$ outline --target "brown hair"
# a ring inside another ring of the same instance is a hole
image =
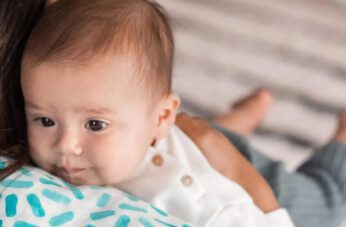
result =
[[[73,64],[92,59],[96,56],[108,54],[117,57],[121,57],[125,56],[135,60],[135,66],[136,74],[140,75],[139,79],[145,83],[152,98],[171,92],[171,81],[174,45],[172,33],[168,18],[165,12],[158,4],[145,0],[60,0],[51,5],[46,11],[35,27],[29,39],[25,55],[28,57],[30,64],[38,64],[44,61],[60,61]]]
[[[25,44],[34,24],[44,8],[45,0],[1,0],[0,3],[0,156],[6,156],[14,159],[9,166],[4,169],[0,170],[0,180],[11,174],[22,166],[29,163],[30,158],[25,148],[25,135],[26,133],[22,97],[19,80],[20,76],[20,64]]]

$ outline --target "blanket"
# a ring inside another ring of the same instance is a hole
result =
[[[87,227],[98,226],[113,226],[117,227],[136,226],[142,226],[146,227],[159,226],[171,227],[176,226],[189,227],[187,223],[169,214],[155,206],[147,203],[131,195],[114,188],[110,187],[90,186],[76,187],[38,168],[30,166],[25,166],[0,182],[0,226],[27,227],[44,226],[83,226]],[[10,162],[6,159],[0,157],[0,168],[3,168]]]

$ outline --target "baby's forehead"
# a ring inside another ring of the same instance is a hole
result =
[[[130,95],[139,95],[144,98],[146,94],[151,93],[152,86],[155,78],[150,77],[149,73],[139,63],[135,57],[129,54],[127,55],[99,55],[83,61],[77,60],[74,61],[69,59],[53,60],[49,60],[34,64],[30,62],[30,57],[26,57],[27,59],[23,61],[22,68],[22,74],[27,76],[25,77],[30,77],[43,74],[43,77],[55,76],[62,79],[68,77],[77,78],[79,82],[84,84],[88,88],[92,89],[95,84],[100,84],[109,83],[109,85],[113,85],[118,89],[124,90]],[[93,81],[90,83],[86,83],[89,81]]]
[[[90,58],[82,59],[57,58],[53,58],[42,61],[36,61],[36,59],[29,55],[25,55],[23,59],[22,66],[22,71],[33,71],[36,73],[40,73],[40,71],[59,71],[66,72],[73,71],[75,75],[80,75],[91,74],[88,72],[93,72],[95,76],[101,76],[106,73],[110,73],[116,77],[120,79],[125,78],[130,79],[134,79],[142,75],[140,65],[137,59],[130,54],[124,55],[99,54],[94,56]]]
[[[109,58],[105,59],[98,59],[87,64],[64,64],[61,62],[43,62],[38,65],[23,71],[21,82],[24,95],[35,103],[41,102],[54,104],[54,100],[60,96],[72,100],[78,100],[71,106],[78,106],[86,104],[83,109],[90,109],[94,106],[100,105],[107,106],[121,105],[128,102],[133,103],[150,103],[151,97],[147,96],[150,92],[148,86],[140,80],[140,76],[128,61],[115,61],[112,59]]]
[[[115,84],[113,87],[127,99],[132,99],[134,98],[143,102],[148,103],[152,106],[162,100],[168,92],[161,92],[166,88],[162,88],[162,84],[160,80],[165,79],[157,74],[160,74],[154,70],[149,64],[143,64],[144,60],[139,58],[143,56],[129,50],[125,53],[104,53],[96,54],[92,57],[83,59],[57,58],[52,58],[42,62],[37,62],[36,57],[32,63],[29,55],[25,56],[23,65],[29,65],[29,68],[35,68],[35,73],[49,74],[53,73],[60,77],[65,76],[78,77],[79,83],[85,83],[86,91],[94,88],[94,83],[86,83],[88,78],[95,78],[94,82],[100,84],[106,85],[111,84]],[[28,71],[24,69],[23,72]],[[65,74],[62,72],[68,72]]]

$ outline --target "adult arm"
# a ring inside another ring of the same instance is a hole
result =
[[[280,207],[275,195],[266,181],[242,154],[229,141],[222,133],[212,127],[206,122],[200,119],[188,116],[187,114],[179,114],[177,117],[176,123],[196,144],[201,150],[208,161],[214,168],[226,177],[242,186],[250,195],[254,201],[255,204],[265,213],[273,211]]]

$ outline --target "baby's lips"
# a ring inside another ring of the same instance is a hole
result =
[[[83,171],[87,169],[85,168],[77,168],[65,167],[61,167],[61,170],[66,173],[69,174],[69,175],[78,173]]]

